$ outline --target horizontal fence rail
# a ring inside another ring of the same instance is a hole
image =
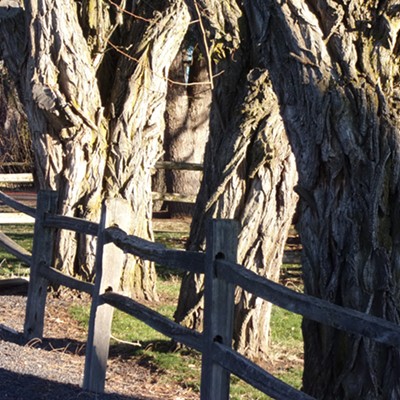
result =
[[[230,263],[223,260],[216,260],[215,263],[217,273],[220,278],[239,286],[251,293],[289,311],[299,314],[306,318],[338,329],[368,337],[386,345],[400,347],[400,327],[392,322],[354,310],[339,306],[324,300],[311,296],[296,292],[288,288],[260,276],[238,264]]]
[[[196,199],[196,195],[188,195],[176,193],[170,193],[152,192],[152,197],[153,201],[168,201],[172,202],[189,203],[195,203]]]
[[[146,260],[155,262],[166,267],[185,270],[196,273],[204,273],[204,268],[205,256],[203,253],[188,251],[167,249],[165,246],[131,235],[127,235],[123,230],[112,227],[105,230],[107,241],[111,242],[118,246],[121,250]]]
[[[2,192],[0,192],[0,200],[6,204],[8,206],[16,210],[28,215],[33,218],[37,217],[36,216],[36,209],[32,207],[27,206],[15,200],[11,197]]]
[[[32,184],[34,181],[33,175],[30,173],[0,173],[0,185],[6,183],[27,183]]]
[[[168,249],[161,245],[128,234],[122,226],[127,223],[129,211],[118,215],[124,209],[131,209],[119,198],[116,203],[109,203],[114,214],[107,216],[107,209],[104,205],[100,224],[77,218],[56,215],[57,194],[53,192],[39,192],[37,210],[24,206],[0,192],[0,199],[9,205],[36,217],[34,243],[32,255],[21,248],[3,234],[0,234],[0,245],[32,267],[29,287],[27,310],[24,332],[27,337],[41,337],[43,330],[44,309],[48,284],[54,283],[88,293],[93,297],[84,382],[84,389],[101,392],[104,388],[105,372],[111,325],[112,310],[116,308],[142,321],[170,338],[202,352],[202,367],[201,400],[226,400],[229,395],[229,374],[232,373],[275,399],[312,400],[310,396],[288,385],[236,352],[231,348],[232,322],[234,303],[233,289],[238,286],[271,303],[325,325],[367,337],[389,346],[400,347],[400,327],[386,320],[336,305],[324,300],[296,292],[258,275],[235,262],[235,245],[230,242],[236,234],[234,227],[229,221],[213,222],[211,232],[207,236],[206,254],[202,253]],[[130,253],[140,258],[178,269],[205,274],[205,301],[204,332],[200,333],[183,327],[149,308],[115,291],[120,275],[114,271],[116,260],[122,260],[123,253]],[[52,267],[52,252],[55,229],[66,229],[99,237],[96,258],[96,283],[84,282],[66,275]],[[124,221],[118,228],[118,218]],[[219,226],[225,227],[219,232]]]
[[[182,170],[199,171],[203,171],[203,164],[199,163],[182,162],[166,161],[159,161],[155,164],[156,169]]]
[[[215,341],[212,354],[214,360],[226,369],[231,371],[234,374],[262,392],[267,394],[275,399],[306,400],[315,400],[314,398],[296,389],[272,375],[257,365],[251,362],[245,357],[228,347]]]
[[[97,223],[74,217],[57,215],[45,214],[44,219],[44,226],[48,228],[52,228],[63,229],[74,231],[78,233],[86,234],[94,236],[97,236],[99,227],[99,224]]]
[[[94,290],[94,284],[89,282],[85,282],[75,278],[68,276],[53,268],[49,267],[40,269],[40,274],[50,282],[54,284],[60,285],[92,295]]]
[[[2,232],[0,232],[0,246],[2,247],[17,258],[18,259],[25,263],[26,265],[30,266],[32,261],[32,254],[10,238]]]

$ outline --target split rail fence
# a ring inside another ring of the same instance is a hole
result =
[[[113,309],[116,308],[144,322],[151,327],[176,341],[200,351],[202,355],[201,385],[200,394],[202,400],[225,400],[229,398],[229,383],[231,372],[274,399],[309,400],[313,398],[276,378],[232,349],[232,334],[235,286],[239,286],[263,299],[288,310],[325,325],[370,338],[389,346],[400,347],[400,328],[391,322],[335,305],[323,300],[299,293],[259,276],[236,263],[236,257],[238,225],[233,220],[212,220],[209,225],[205,253],[166,249],[165,247],[128,234],[124,231],[126,222],[132,217],[129,205],[120,199],[104,201],[100,223],[95,223],[56,214],[58,193],[50,191],[40,191],[38,197],[36,210],[21,204],[0,192],[0,199],[10,206],[35,218],[34,236],[32,256],[2,235],[0,242],[3,246],[30,266],[30,276],[24,332],[27,339],[42,338],[47,290],[50,283],[62,285],[91,294],[92,299],[83,386],[86,391],[103,392],[104,386]],[[173,268],[205,274],[205,286],[204,329],[203,333],[190,330],[174,322],[151,309],[117,292],[124,252]],[[81,281],[63,274],[52,267],[55,233],[56,229],[67,229],[83,234],[97,236],[96,275],[94,284]]]
[[[0,187],[17,187],[21,185],[28,186],[33,186],[34,182],[34,178],[32,173],[0,173]],[[203,171],[203,165],[199,163],[164,161],[160,161],[155,164],[155,169],[195,171]],[[196,200],[196,195],[192,195],[176,193],[152,192],[153,201],[163,201],[185,203],[193,204]],[[34,220],[29,216],[23,213],[8,212],[0,212],[0,224],[29,224],[34,223]],[[27,165],[23,163],[0,163],[0,166],[12,166]]]
[[[15,185],[34,185],[34,176],[30,173],[0,173],[0,186]],[[203,171],[203,164],[198,163],[184,162],[158,161],[155,165],[155,169],[195,171]],[[190,195],[179,193],[169,193],[153,192],[152,194],[153,200],[167,201],[171,201],[185,203],[195,203],[196,197],[195,195]],[[16,166],[19,163],[9,163]],[[0,165],[5,165],[5,162]]]

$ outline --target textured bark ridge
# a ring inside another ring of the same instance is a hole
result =
[[[243,14],[234,2],[224,2],[212,5],[205,2],[208,10],[215,10],[215,15],[203,19],[208,32],[212,32],[211,41],[214,45],[210,52],[216,72],[225,71],[222,75],[214,79],[213,101],[211,110],[210,137],[206,148],[204,176],[195,208],[191,230],[189,248],[198,249],[203,246],[205,223],[208,218],[234,218],[240,221],[242,227],[239,239],[238,260],[248,268],[272,279],[277,279],[282,259],[284,245],[291,222],[297,199],[293,190],[297,177],[294,160],[285,132],[277,100],[263,62],[250,52],[245,25],[239,30],[239,21],[243,19]],[[253,360],[267,356],[270,309],[269,305],[242,291],[237,291],[236,299],[234,346]],[[203,283],[200,277],[187,275],[183,281],[176,319],[193,327],[201,328]],[[224,15],[225,21],[218,20],[216,15]],[[220,7],[224,9],[222,14],[217,13]],[[226,31],[230,27],[229,36]]]
[[[124,10],[125,3],[111,5],[99,0],[85,0],[81,2],[62,0],[57,2],[49,1],[27,1],[24,9],[12,13],[12,17],[2,17],[6,12],[0,12],[1,56],[18,81],[32,133],[40,187],[60,190],[60,213],[98,221],[102,197],[121,197],[130,200],[136,217],[133,233],[146,238],[151,237],[151,200],[150,177],[155,163],[160,154],[168,70],[188,28],[189,14],[183,1],[174,0],[141,6],[138,11],[131,3],[128,10]],[[60,236],[57,267],[72,274],[90,278],[92,274],[94,243],[92,239],[63,232]],[[151,298],[155,296],[154,283],[154,268],[151,264],[139,266],[131,261],[126,268],[125,290]]]
[[[100,91],[97,85],[96,74],[83,32],[80,28],[75,4],[68,1],[53,2],[49,1],[41,2],[27,2],[25,11],[28,35],[30,39],[27,57],[26,70],[22,70],[23,77],[25,105],[32,134],[40,187],[60,190],[60,212],[65,215],[82,217],[91,220],[97,220],[101,201],[101,181],[105,165],[106,130],[103,119]],[[94,255],[93,241],[65,231],[59,234],[59,250],[57,256],[57,266],[72,275],[79,274],[89,278]]]
[[[0,163],[17,163],[25,164],[17,167],[2,165],[1,172],[20,172],[25,171],[29,171],[33,161],[31,147],[31,140],[29,130],[27,123],[26,116],[21,103],[14,83],[10,78],[6,69],[2,63],[0,63],[0,129],[1,133],[0,140]]]
[[[398,111],[399,87],[399,4],[395,1],[359,1],[345,2],[308,0],[301,2],[254,1],[254,6],[260,10],[251,26],[263,26],[263,31],[253,32],[254,41],[265,54],[287,131],[296,156],[299,175],[298,191],[301,201],[301,217],[299,229],[304,249],[303,267],[306,293],[398,323],[399,319],[399,211],[399,115]],[[304,320],[305,358],[304,390],[320,399],[394,399],[400,397],[400,380],[397,372],[400,359],[398,349],[386,348],[371,341],[336,331]]]
[[[152,211],[151,178],[156,162],[162,154],[162,141],[164,129],[164,117],[167,89],[167,73],[185,35],[190,20],[188,11],[183,2],[172,2],[165,12],[153,20],[146,29],[141,40],[137,40],[137,31],[132,29],[126,43],[138,42],[138,46],[133,48],[130,57],[122,57],[117,70],[126,71],[116,79],[111,94],[115,116],[111,116],[109,146],[105,179],[105,189],[106,197],[114,197],[119,195],[130,200],[136,217],[132,228],[135,235],[152,240],[151,215]],[[154,264],[147,262],[141,262],[141,268],[138,268],[138,263],[127,262],[123,280],[126,288],[135,287],[137,282],[141,282],[136,294],[140,293],[140,287],[144,288],[145,297],[151,298],[155,297],[155,280],[146,279],[146,275],[154,277],[155,273],[147,274],[142,271],[154,270]]]

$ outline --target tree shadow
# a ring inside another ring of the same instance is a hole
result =
[[[0,367],[0,398],[11,400],[52,400],[57,399],[70,400],[74,399],[85,400],[144,400],[144,398],[126,396],[113,393],[109,393],[97,394],[84,391],[77,385],[62,383],[41,378],[32,375],[12,372]]]
[[[154,400],[154,397],[132,396],[128,396],[115,393],[106,393],[98,394],[84,391],[79,385],[70,384],[47,379],[33,375],[24,373],[19,373],[7,370],[7,364],[5,369],[0,367],[0,399],[15,400],[52,400],[56,399],[69,400],[75,399],[86,400]],[[22,333],[13,330],[3,325],[0,325],[0,341],[12,343],[22,347],[27,346],[51,352],[57,351],[61,353],[67,354],[79,357],[85,357],[86,342],[79,341],[68,338],[55,338],[33,339],[27,342]],[[132,351],[133,347],[126,344],[110,345],[110,354],[109,359],[113,358],[128,359],[139,356],[136,352]],[[157,366],[152,362],[151,357],[144,356],[138,360],[138,365],[152,373],[158,370]],[[160,344],[154,344],[158,352],[162,348],[167,352],[168,341],[160,341]],[[143,343],[143,348],[150,346],[150,343]],[[28,361],[21,358],[21,366]]]
[[[115,358],[119,357],[123,359],[127,359],[140,356],[146,357],[145,353],[149,350],[153,352],[162,353],[166,354],[174,352],[176,348],[173,341],[169,339],[164,340],[160,339],[161,340],[144,341],[137,345],[128,343],[115,343],[110,346],[109,358]]]
[[[22,333],[10,329],[3,325],[0,325],[0,340],[17,344],[23,346],[27,346],[44,350],[49,351],[57,351],[62,352],[67,354],[71,354],[81,356],[85,355],[86,342],[84,342],[68,338],[54,338],[32,339],[27,341]]]

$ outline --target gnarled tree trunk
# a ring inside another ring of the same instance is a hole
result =
[[[98,220],[102,197],[122,197],[130,200],[137,217],[131,231],[140,236],[151,239],[151,197],[150,178],[153,166],[160,154],[168,70],[188,28],[189,14],[183,1],[175,0],[143,4],[135,11],[135,4],[116,3],[110,5],[100,0],[85,0],[79,3],[68,0],[39,2],[35,0],[25,2],[25,9],[14,0],[7,0],[4,6],[15,5],[13,9],[0,8],[1,55],[18,83],[28,117],[36,160],[36,168],[41,188],[57,189],[60,193],[59,211],[66,215]],[[71,274],[90,279],[93,274],[94,240],[69,232],[61,232],[57,260],[58,267]],[[126,265],[124,290],[150,298],[155,297],[154,282],[154,266],[146,263],[139,265],[131,262]]]
[[[153,20],[146,29],[141,40],[137,40],[137,31],[132,29],[127,39],[127,44],[137,41],[138,46],[134,47],[128,57],[122,57],[117,70],[125,71],[124,75],[118,75],[111,93],[111,99],[115,112],[110,124],[110,137],[104,188],[106,197],[114,197],[121,196],[130,200],[136,217],[132,224],[132,234],[148,239],[153,239],[151,223],[152,209],[151,175],[163,149],[164,117],[167,89],[167,73],[185,35],[189,22],[189,12],[182,1],[172,2],[165,12]],[[136,297],[144,290],[144,296],[148,298],[156,298],[154,264],[146,261],[133,261],[128,259],[125,267],[123,280],[125,290],[133,287]]]
[[[301,214],[299,229],[304,250],[303,265],[306,292],[338,304],[399,323],[399,249],[400,231],[398,227],[400,204],[400,140],[398,103],[399,95],[399,3],[395,1],[361,1],[343,2],[316,0],[278,2],[270,0],[248,3],[249,11],[257,9],[257,14],[253,14],[252,35],[268,62],[275,91],[279,99],[282,115],[296,158],[299,175],[298,191],[301,199]],[[400,397],[400,380],[397,372],[400,359],[399,349],[386,347],[364,338],[348,334],[304,320],[305,358],[304,390],[319,399],[359,400],[396,399]]]
[[[206,148],[204,176],[197,201],[191,231],[189,249],[198,249],[203,247],[205,222],[208,218],[236,218],[242,225],[239,240],[238,261],[254,271],[271,279],[278,279],[285,243],[297,200],[293,190],[297,177],[294,160],[285,132],[277,100],[263,62],[251,48],[242,10],[233,1],[211,5],[210,1],[198,2],[201,8],[215,9],[215,14],[201,15],[215,47],[210,51],[215,71],[224,73],[214,79],[213,99],[211,108],[210,137]],[[270,305],[243,291],[237,291],[234,334],[234,347],[254,360],[267,358]],[[200,328],[202,323],[202,304],[203,284],[201,278],[190,274],[183,279],[176,319],[192,327]]]

